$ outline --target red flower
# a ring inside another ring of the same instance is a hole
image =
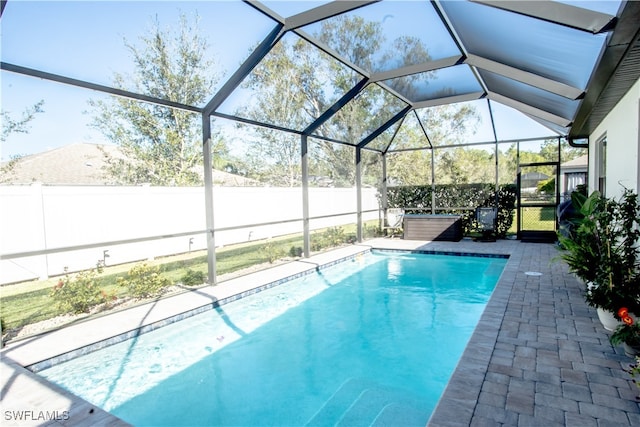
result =
[[[622,320],[625,324],[629,326],[633,325],[634,321],[633,320],[629,315],[622,317]]]
[[[625,307],[623,307],[618,310],[618,315],[621,319],[622,318],[628,317],[628,309]]]

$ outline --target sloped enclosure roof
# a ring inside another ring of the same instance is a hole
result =
[[[222,43],[236,52],[227,52],[240,65],[225,72],[205,105],[190,105],[179,102],[162,93],[137,93],[124,87],[115,88],[97,75],[72,69],[77,60],[66,61],[65,55],[74,53],[73,47],[60,54],[59,63],[45,62],[35,51],[14,53],[3,45],[2,69],[219,117],[242,121],[384,152],[405,148],[393,142],[403,122],[415,122],[424,130],[426,147],[438,144],[429,140],[429,127],[423,111],[452,104],[471,103],[486,111],[494,129],[479,142],[494,142],[506,138],[497,132],[500,108],[506,107],[518,111],[548,130],[549,134],[577,138],[586,137],[640,75],[637,62],[640,2],[626,1],[478,1],[304,1],[198,2],[199,11],[207,25],[216,25],[214,19],[235,20],[236,33],[226,35],[236,43]],[[269,60],[274,49],[286,50],[291,61],[280,68],[284,77],[295,82],[311,66],[315,73],[315,90],[321,92],[324,104],[294,115],[286,123],[246,114],[254,94],[245,82],[256,78],[261,64]],[[365,99],[372,118],[358,134],[348,134],[334,124],[354,119],[345,110]],[[350,42],[366,40],[366,36],[350,39],[347,32],[355,22],[359,31],[370,31],[371,46],[355,46]],[[56,7],[61,15],[68,14],[68,8],[81,8],[93,2],[69,2]],[[11,9],[2,0],[3,24],[12,22]],[[101,7],[120,7],[125,14],[127,2],[104,2]],[[173,2],[144,2],[149,11]],[[348,85],[335,86],[336,74]],[[249,26],[242,17],[253,17]],[[95,64],[96,69],[114,64]],[[101,12],[94,8],[92,20]]]

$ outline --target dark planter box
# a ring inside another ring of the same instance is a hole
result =
[[[409,214],[404,216],[403,229],[404,239],[411,240],[450,241],[459,241],[463,238],[461,216],[457,215],[436,215],[414,214]]]

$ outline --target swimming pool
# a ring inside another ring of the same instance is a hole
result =
[[[374,251],[370,253],[137,337],[39,372],[46,378],[135,425],[382,425],[386,424],[425,425],[448,381],[506,263],[505,258]]]

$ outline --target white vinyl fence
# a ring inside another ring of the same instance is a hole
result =
[[[162,187],[62,186],[49,186],[35,184],[28,186],[0,186],[0,285],[63,274],[65,269],[77,271],[93,267],[100,260],[111,265],[197,250],[206,249],[204,188]],[[215,239],[218,246],[302,232],[302,190],[298,188],[239,187],[217,187],[213,189]],[[310,229],[356,223],[357,200],[355,188],[309,188],[310,218]],[[379,219],[376,189],[365,188],[362,193],[363,220]],[[258,225],[288,220],[281,224]],[[332,218],[316,218],[348,213]]]

